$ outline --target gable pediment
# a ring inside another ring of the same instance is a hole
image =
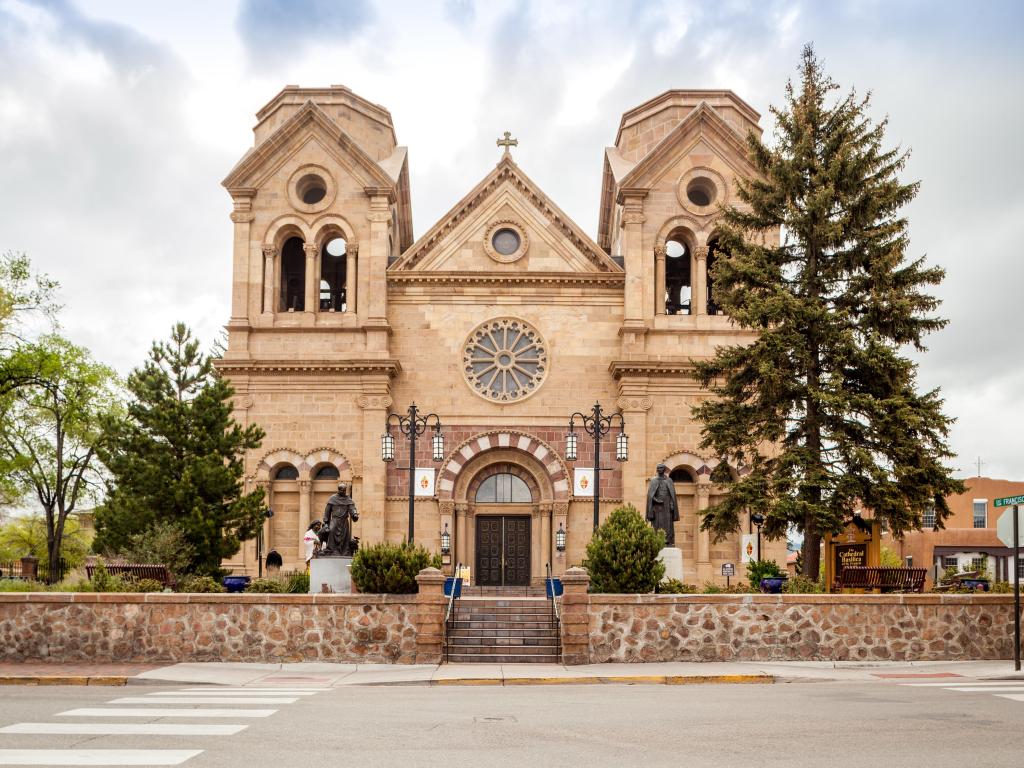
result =
[[[491,173],[406,251],[388,272],[473,272],[546,273],[621,272],[621,268],[530,180],[509,156],[505,156]],[[489,247],[495,232],[503,228],[514,230],[523,242],[523,251],[520,255],[512,254],[507,259]]]

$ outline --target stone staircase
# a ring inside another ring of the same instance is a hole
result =
[[[498,597],[468,596],[464,587],[463,597],[455,602],[453,619],[448,628],[446,639],[446,661],[453,663],[559,663],[561,654],[559,631],[550,601],[541,596],[511,596],[505,593]]]

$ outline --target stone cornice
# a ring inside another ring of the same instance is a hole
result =
[[[625,273],[597,272],[547,272],[543,273],[508,271],[472,272],[446,271],[442,272],[414,271],[388,271],[387,278],[389,284],[482,285],[510,285],[581,284],[620,287],[625,283]]]
[[[694,367],[692,360],[686,359],[684,360],[615,360],[609,365],[609,370],[614,379],[618,380],[625,376],[651,376],[674,377],[684,376],[692,379]]]
[[[382,374],[393,378],[402,370],[398,360],[388,359],[326,360],[226,360],[222,359],[215,362],[215,366],[220,372],[230,375],[301,374]]]

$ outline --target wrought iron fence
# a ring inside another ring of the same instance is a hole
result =
[[[62,558],[58,561],[56,570],[51,571],[49,562],[41,560],[36,563],[34,568],[30,565],[21,560],[7,561],[0,561],[0,578],[6,579],[35,580],[51,584],[57,583],[65,578],[70,571],[70,567],[67,561]]]

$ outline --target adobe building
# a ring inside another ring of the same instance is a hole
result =
[[[984,563],[990,578],[1002,581],[1012,581],[1013,551],[996,537],[997,521],[1007,508],[994,508],[994,499],[1024,494],[1024,482],[995,479],[984,477],[965,478],[966,492],[946,498],[952,514],[945,522],[945,529],[935,529],[935,510],[927,510],[923,516],[923,531],[908,532],[902,540],[894,540],[889,545],[910,565],[929,568],[929,584],[936,566],[941,571],[953,566],[959,570],[976,569]],[[1024,561],[1018,567],[1018,578],[1024,580]]]
[[[593,480],[574,471],[594,466],[594,441],[578,425],[578,460],[565,450],[570,416],[600,403],[605,413],[621,411],[628,440],[628,461],[615,461],[619,421],[601,443],[600,516],[626,501],[644,510],[647,484],[659,461],[670,467],[682,510],[676,533],[688,582],[721,581],[720,564],[733,561],[742,574],[739,536],[717,543],[699,531],[698,516],[721,492],[709,479],[717,459],[699,450],[700,427],[689,414],[703,395],[693,378],[691,359],[709,357],[717,346],[749,339],[719,312],[708,271],[716,256],[715,228],[721,204],[735,202],[735,179],[750,172],[743,137],[759,130],[759,114],[730,91],[672,90],[623,114],[612,146],[604,151],[598,235],[593,240],[514,162],[509,135],[496,148],[497,164],[435,224],[414,239],[407,147],[399,145],[389,112],[342,87],[287,87],[258,112],[254,143],[223,182],[234,203],[233,285],[228,350],[218,367],[237,390],[235,419],[264,428],[264,445],[246,458],[247,484],[265,487],[273,514],[264,529],[264,552],[273,547],[283,556],[285,570],[303,567],[300,542],[309,520],[319,517],[339,478],[350,482],[361,516],[353,531],[363,543],[406,538],[409,524],[408,439],[395,427],[395,461],[381,460],[387,417],[406,415],[412,403],[441,422],[442,448],[435,462],[431,428],[418,439],[414,541],[440,552],[443,531],[452,538],[445,569],[467,563],[474,585],[510,585],[540,582],[549,563],[556,574],[582,561],[592,532]],[[256,572],[255,543],[224,565],[236,572]],[[784,562],[785,543],[767,544],[765,556]]]

